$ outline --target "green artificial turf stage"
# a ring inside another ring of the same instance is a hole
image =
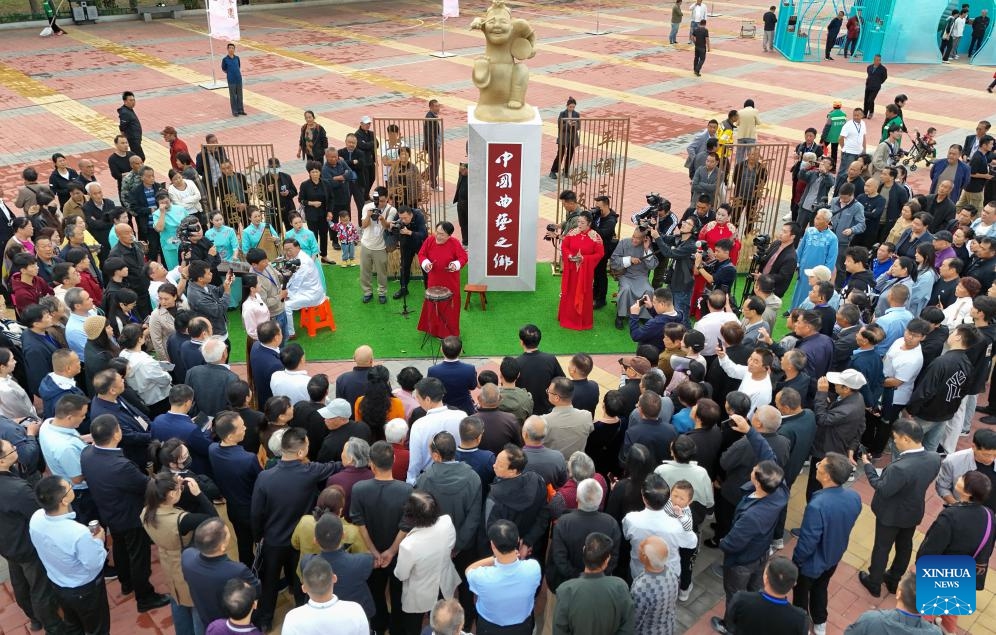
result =
[[[537,263],[536,292],[488,292],[488,311],[482,312],[476,293],[472,299],[470,309],[461,312],[460,331],[466,356],[499,356],[519,354],[518,329],[526,323],[536,324],[542,331],[542,351],[561,355],[582,352],[593,354],[631,353],[634,346],[627,329],[614,329],[615,307],[613,303],[595,312],[595,328],[589,331],[577,331],[561,328],[556,320],[561,278],[551,276],[549,263]],[[419,280],[410,283],[409,309],[413,313],[406,319],[399,315],[403,303],[390,297],[399,287],[397,280],[388,285],[388,303],[380,305],[376,297],[368,304],[362,304],[358,267],[324,266],[324,271],[337,328],[334,333],[324,328],[312,339],[303,329],[296,327],[298,343],[302,344],[310,361],[349,360],[357,346],[365,344],[371,345],[377,358],[416,358],[430,356],[430,347],[421,348],[423,335],[417,328],[424,288]],[[232,345],[231,362],[243,362],[245,334],[240,312],[233,310],[229,312],[229,329]],[[616,291],[617,285],[610,278],[609,295]],[[782,318],[775,334],[784,331]],[[295,313],[295,322],[299,325],[299,313]],[[461,287],[467,282],[464,271]]]

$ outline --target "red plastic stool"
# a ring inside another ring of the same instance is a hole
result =
[[[322,328],[329,328],[332,332],[336,331],[336,326],[333,314],[328,297],[318,306],[303,308],[300,312],[300,326],[307,331],[310,337],[314,337],[317,331]]]

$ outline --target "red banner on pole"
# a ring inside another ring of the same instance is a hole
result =
[[[519,267],[520,230],[522,165],[522,144],[516,143],[488,143],[486,176],[487,182],[487,262],[486,271],[488,276],[518,277]]]

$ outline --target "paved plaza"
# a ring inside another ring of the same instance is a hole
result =
[[[242,41],[238,43],[245,79],[246,117],[231,118],[226,90],[208,91],[197,85],[213,79],[204,16],[142,22],[111,22],[79,27],[67,23],[65,37],[39,38],[38,28],[4,31],[0,63],[0,183],[9,199],[17,189],[22,168],[35,165],[47,179],[51,153],[95,159],[100,182],[112,183],[105,161],[117,130],[117,109],[123,89],[136,92],[149,164],[163,175],[168,167],[168,150],[158,131],[171,124],[194,151],[209,131],[223,143],[272,143],[287,172],[303,181],[303,162],[294,159],[303,110],[314,110],[334,146],[356,128],[361,117],[422,117],[428,98],[440,99],[446,121],[446,200],[452,200],[459,162],[465,160],[466,109],[478,96],[469,76],[473,59],[483,49],[483,36],[466,28],[488,3],[476,0],[462,3],[463,16],[445,21],[445,44],[457,57],[438,59],[428,55],[440,49],[441,23],[438,3],[388,1],[250,12],[241,15]],[[689,195],[683,148],[706,121],[754,99],[764,121],[758,141],[798,144],[806,127],[820,128],[833,99],[842,99],[846,113],[862,102],[865,65],[842,60],[806,65],[787,62],[779,54],[761,52],[761,39],[739,38],[742,19],[759,21],[768,1],[747,0],[740,2],[709,2],[712,45],[701,79],[694,76],[686,26],[682,28],[678,47],[666,45],[671,5],[602,1],[597,21],[609,35],[589,36],[596,19],[592,4],[578,1],[508,2],[516,17],[529,19],[540,44],[530,67],[529,103],[540,107],[544,122],[541,225],[553,219],[555,182],[544,174],[555,153],[555,118],[570,95],[576,98],[581,116],[631,116],[625,202],[622,217],[642,205],[645,192],[659,192],[683,208]],[[993,69],[973,67],[962,60],[945,66],[893,65],[878,101],[880,109],[900,92],[911,97],[903,113],[910,129],[938,128],[939,150],[964,139],[978,120],[994,118],[993,96],[985,91]],[[870,509],[871,489],[862,475],[853,485],[865,504],[846,554],[832,581],[828,633],[839,634],[865,610],[896,605],[891,594],[875,601],[858,583],[857,571],[867,567],[875,522]],[[709,616],[722,614],[722,582],[707,571],[720,552],[703,547],[696,565],[695,589],[679,616],[684,633],[710,633]],[[173,633],[168,608],[139,615],[114,581],[108,585],[115,633]],[[960,619],[959,628],[974,635],[996,634],[996,576],[990,576],[987,589],[979,594],[978,613]],[[6,584],[0,587],[0,634],[27,635],[27,625]],[[617,356],[599,356],[593,377],[607,390],[618,385]],[[788,527],[798,526],[805,500],[802,478],[790,502]],[[917,543],[941,509],[941,502],[931,489]],[[352,366],[345,362],[309,363],[309,371],[336,375]],[[909,179],[919,192],[927,189],[923,170]],[[550,258],[550,245],[538,239],[540,258]],[[166,587],[158,565],[153,574],[158,590]],[[882,125],[880,113],[869,124],[870,135]],[[496,359],[480,359],[479,366],[496,368]],[[787,535],[784,555],[790,555],[795,542]]]

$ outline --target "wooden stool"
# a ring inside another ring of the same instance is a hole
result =
[[[322,328],[329,328],[332,332],[336,331],[336,326],[333,313],[327,296],[324,301],[318,306],[305,308],[300,311],[300,326],[307,331],[310,337],[314,337],[317,331]]]
[[[482,310],[486,312],[487,302],[486,294],[487,290],[487,285],[479,284],[467,284],[464,288],[466,295],[464,310],[468,310],[470,305],[473,293],[479,293]]]

